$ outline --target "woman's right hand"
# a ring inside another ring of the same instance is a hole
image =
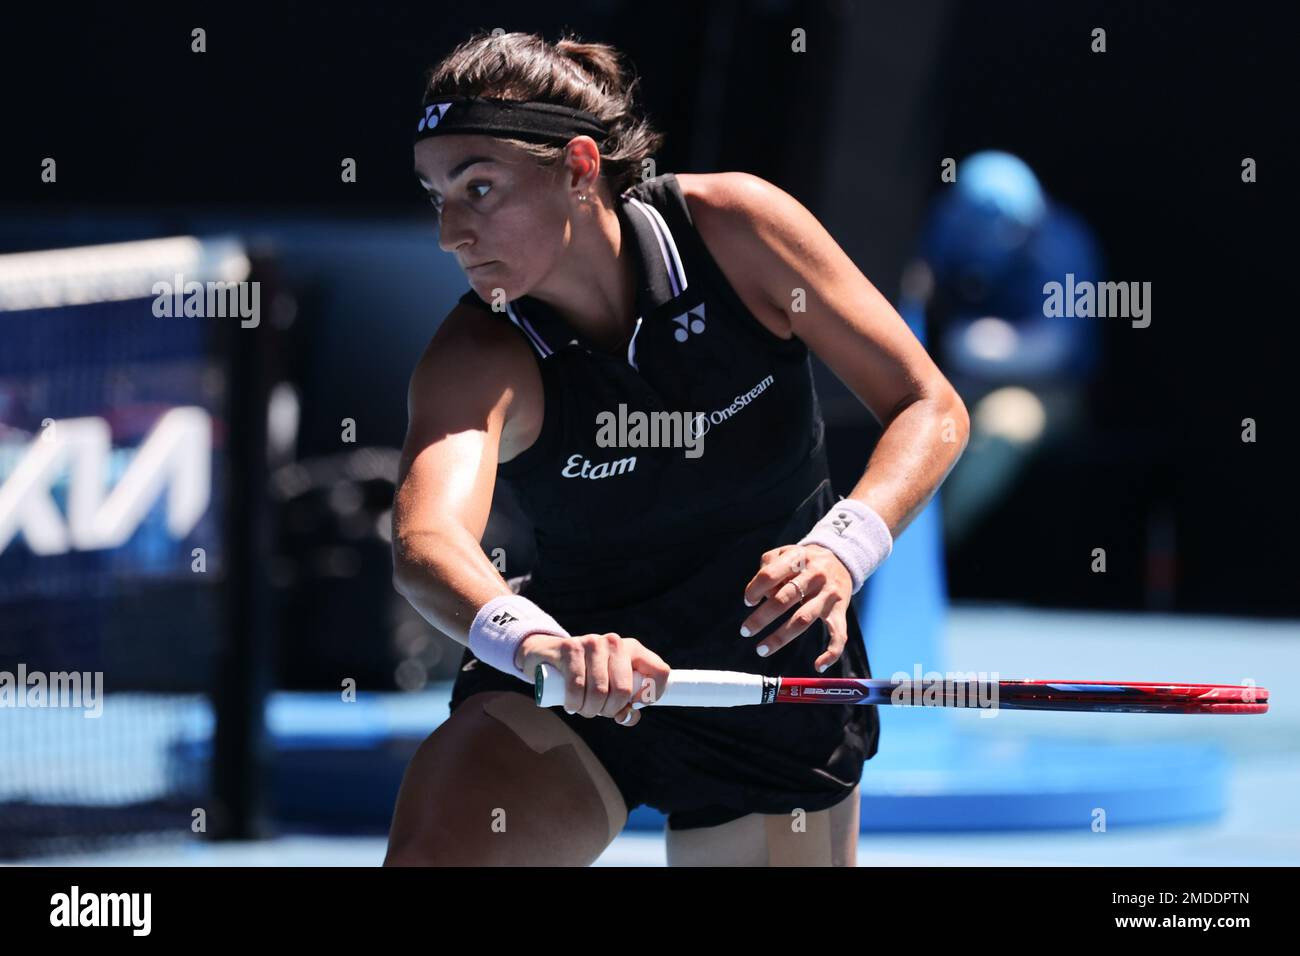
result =
[[[525,674],[532,675],[537,665],[544,663],[562,673],[565,689],[565,711],[590,718],[597,716],[608,717],[625,727],[635,726],[640,720],[639,710],[633,708],[633,703],[650,704],[662,696],[671,669],[659,656],[634,639],[608,632],[565,637],[541,633],[530,634],[522,641],[516,654],[516,661]],[[634,672],[644,678],[641,693],[633,700]]]

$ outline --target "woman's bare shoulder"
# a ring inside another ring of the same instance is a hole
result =
[[[768,299],[761,287],[761,268],[753,259],[752,206],[763,201],[763,188],[771,185],[756,177],[740,171],[708,174],[677,174],[676,178],[696,230],[705,246],[742,302],[758,322],[771,334],[783,340],[789,340],[793,334],[788,317]]]

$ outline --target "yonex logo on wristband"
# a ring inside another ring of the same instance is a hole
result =
[[[849,573],[853,583],[853,593],[857,593],[865,581],[890,554],[893,546],[892,536],[883,519],[867,505],[856,500],[840,499],[849,503],[849,507],[832,508],[799,543],[820,545],[836,555]]]
[[[469,630],[468,648],[472,655],[487,666],[530,683],[530,678],[523,673],[514,658],[527,634],[536,633],[568,636],[566,631],[549,615],[534,603],[521,595],[514,593],[493,598],[476,613]]]

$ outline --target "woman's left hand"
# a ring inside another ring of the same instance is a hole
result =
[[[814,662],[818,672],[823,672],[842,655],[848,640],[847,614],[852,596],[852,578],[836,554],[823,547],[811,544],[783,546],[764,553],[760,569],[744,590],[745,604],[759,605],[742,624],[741,636],[746,637],[758,633],[793,606],[799,606],[788,620],[756,646],[757,654],[765,657],[779,650],[819,619],[825,620],[829,637],[828,647]]]

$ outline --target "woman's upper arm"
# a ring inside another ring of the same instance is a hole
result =
[[[394,544],[406,544],[417,535],[438,530],[455,521],[480,540],[490,512],[501,437],[512,405],[518,393],[522,361],[532,361],[523,343],[480,311],[458,305],[439,328],[412,373],[408,395],[408,428],[402,451],[393,515]]]
[[[723,173],[699,178],[697,205],[692,207],[697,226],[720,265],[728,264],[737,274],[754,277],[757,293],[787,317],[792,332],[807,344],[884,424],[910,402],[937,394],[956,395],[904,321],[808,210],[778,187],[744,173]],[[791,308],[798,292],[802,292],[803,309]]]

